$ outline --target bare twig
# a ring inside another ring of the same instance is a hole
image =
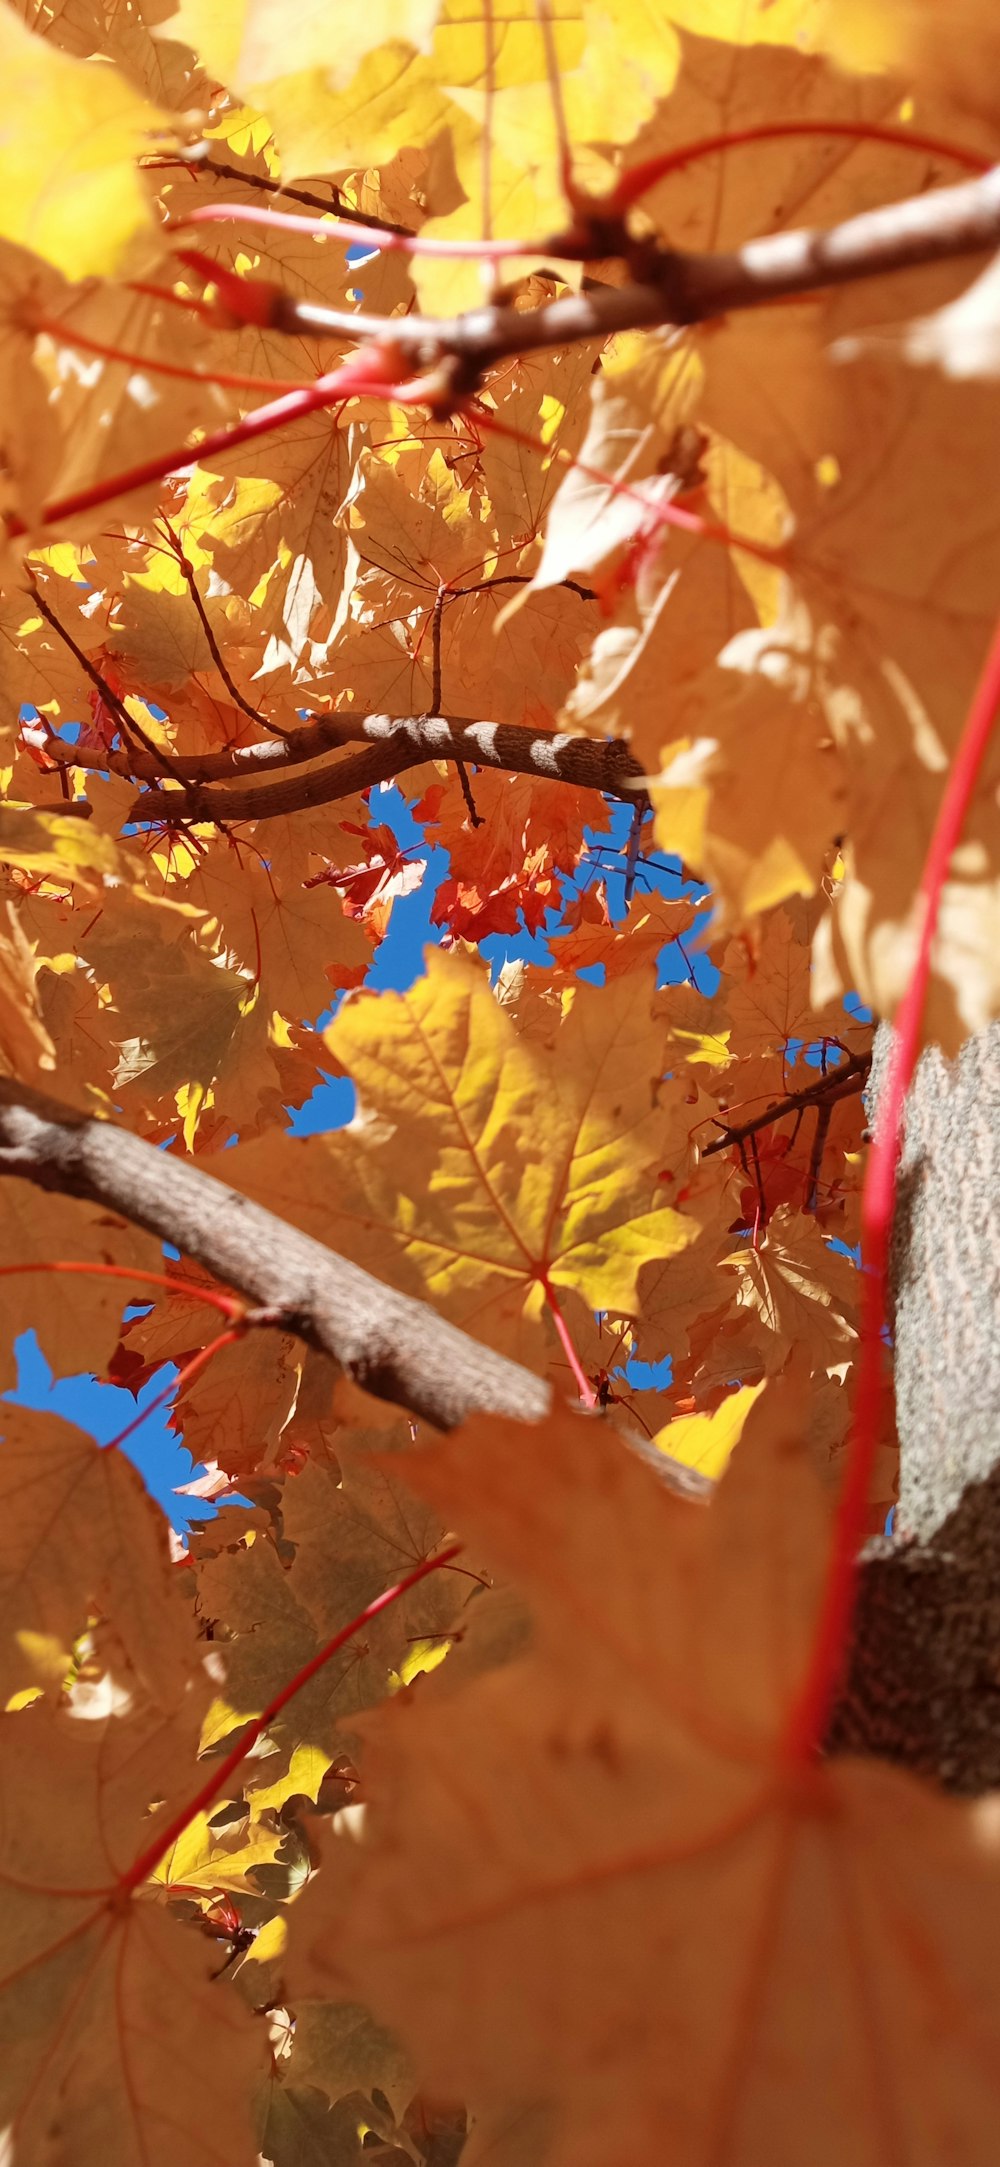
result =
[[[848,1056],[837,1068],[820,1077],[815,1084],[787,1094],[759,1114],[740,1124],[720,1125],[721,1133],[702,1149],[702,1158],[739,1146],[744,1167],[746,1163],[743,1147],[747,1139],[753,1140],[760,1131],[791,1114],[812,1107],[832,1106],[837,1100],[861,1092],[867,1079],[871,1064],[871,1051]]]
[[[196,173],[206,173],[217,178],[232,180],[252,189],[299,203],[306,207],[334,215],[346,214],[355,223],[378,231],[408,235],[408,229],[360,210],[345,201],[342,190],[333,182],[328,183],[331,193],[330,201],[312,191],[253,172],[217,157],[204,142],[181,154],[175,153],[166,158],[154,156],[139,161],[145,170],[161,169],[166,166],[182,166]]]
[[[439,713],[442,705],[442,663],[441,640],[444,607],[450,591],[443,582],[438,588],[432,612],[431,623],[432,669],[431,700],[433,714]],[[458,758],[456,764],[463,795],[473,828],[484,825],[476,808],[467,767],[463,759]]]
[[[253,721],[264,729],[274,729],[282,738],[288,735],[280,726],[271,722],[243,696],[233,679],[219,647],[199,590],[194,567],[186,555],[181,539],[165,514],[160,514],[160,524],[167,535],[173,553],[187,585],[191,599],[199,618],[213,660],[235,704]]]
[[[169,757],[161,753],[139,723],[130,716],[124,702],[105,676],[76,641],[44,597],[33,573],[29,573],[35,603],[45,620],[74,657],[81,669],[93,685],[109,714],[114,718],[126,746],[131,748],[136,739],[150,758],[157,778],[170,769]],[[136,772],[134,762],[130,761],[128,772]]]
[[[827,1097],[817,1106],[817,1119],[807,1180],[806,1211],[816,1211],[821,1168],[833,1110],[833,1102]]]

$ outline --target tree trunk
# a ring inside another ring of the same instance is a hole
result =
[[[935,1048],[924,1054],[908,1099],[891,1262],[891,1312],[900,1466],[900,1494],[893,1537],[870,1544],[864,1555],[848,1678],[828,1742],[833,1749],[875,1751],[968,1795],[1000,1785],[1000,1024],[993,1024],[949,1064]],[[874,1123],[891,1040],[885,1025],[877,1033],[869,1102]]]

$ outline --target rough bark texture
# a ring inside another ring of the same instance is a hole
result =
[[[922,1057],[907,1106],[892,1257],[892,1315],[896,1404],[901,1456],[900,1499],[894,1538],[870,1544],[864,1555],[849,1676],[829,1741],[834,1748],[875,1751],[970,1795],[1000,1784],[1000,1023],[969,1042],[951,1065],[933,1048]],[[884,1026],[877,1035],[871,1090],[873,1120],[890,1043]]]
[[[450,759],[567,782],[635,802],[641,769],[625,743],[565,733],[547,734],[519,726],[432,716],[404,717],[368,715],[346,730],[366,741],[366,749],[323,767],[239,786],[230,783],[192,783],[182,791],[156,788],[143,791],[130,808],[128,818],[139,823],[169,821],[174,818],[242,820],[271,817],[343,799],[432,759]],[[269,765],[286,764],[304,742],[323,750],[317,724],[283,744]],[[338,718],[332,718],[328,735],[336,742]]]
[[[828,1738],[829,1749],[875,1752],[969,1795],[1000,1785],[1000,1143],[1000,1030],[998,1023],[948,1065],[936,1051],[924,1055],[908,1103],[893,1259],[893,1328],[902,1471],[899,1533],[868,1546],[863,1560],[848,1677]],[[337,1362],[368,1388],[445,1428],[480,1409],[531,1421],[544,1417],[550,1398],[545,1382],[448,1325],[424,1304],[401,1295],[193,1165],[106,1122],[80,1115],[25,1087],[0,1080],[0,1172],[110,1207],[181,1248]],[[660,1471],[690,1495],[704,1496],[706,1485],[662,1465]],[[882,1033],[873,1067],[872,1099],[876,1102],[887,1051]]]

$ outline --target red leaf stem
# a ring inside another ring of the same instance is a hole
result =
[[[164,301],[197,316],[205,322],[214,326],[216,321],[216,313],[210,304],[201,298],[181,293],[174,288],[164,286],[155,282],[134,280],[124,282],[127,291]]]
[[[546,1304],[553,1319],[557,1333],[575,1382],[581,1403],[589,1409],[597,1405],[598,1397],[583,1368],[561,1311],[557,1295],[548,1278],[543,1276],[541,1283]]]
[[[177,232],[199,224],[238,222],[250,225],[296,232],[306,236],[343,240],[351,245],[362,243],[372,251],[440,258],[501,260],[540,253],[544,244],[518,239],[455,238],[426,236],[372,228],[338,216],[314,217],[270,210],[262,206],[231,203],[212,203],[198,206],[183,217],[169,220],[166,231]]]
[[[225,1756],[204,1786],[133,1863],[117,1884],[116,1897],[129,1893],[145,1881],[198,1814],[214,1802],[235,1770],[240,1766],[268,1726],[300,1690],[323,1668],[333,1655],[360,1630],[430,1574],[450,1563],[460,1552],[462,1546],[455,1542],[434,1558],[424,1560],[396,1584],[368,1604],[348,1625],[340,1629],[310,1661],[271,1699],[259,1717],[248,1724],[238,1745]]]
[[[760,142],[785,138],[827,136],[908,148],[947,159],[971,171],[988,172],[992,160],[938,137],[903,127],[862,122],[790,120],[757,124],[732,132],[722,131],[688,143],[625,170],[615,188],[600,202],[603,212],[620,217],[653,186],[673,172],[709,155]]]
[[[42,1272],[106,1276],[156,1286],[212,1306],[233,1322],[239,1321],[245,1313],[246,1305],[240,1298],[190,1284],[163,1274],[104,1263],[66,1260],[37,1261],[0,1265],[0,1277]]]
[[[406,376],[408,364],[392,348],[368,344],[333,371],[316,378],[314,382],[263,405],[238,421],[204,436],[197,445],[174,448],[46,505],[32,526],[46,527],[61,524],[109,501],[235,449],[311,413],[362,396],[380,397]],[[29,529],[16,515],[6,520],[8,534],[24,534]]]
[[[163,1390],[152,1399],[103,1449],[110,1451],[117,1449],[142,1426],[148,1417],[169,1401],[226,1346],[235,1342],[244,1336],[245,1326],[235,1325],[211,1341],[185,1364]]]
[[[896,1015],[894,1044],[866,1174],[861,1207],[863,1269],[860,1347],[853,1424],[835,1522],[831,1555],[808,1671],[786,1735],[785,1750],[793,1762],[807,1759],[821,1743],[841,1673],[855,1594],[857,1556],[863,1540],[871,1475],[878,1442],[883,1401],[887,1273],[903,1107],[920,1051],[920,1027],[930,973],[932,944],[943,888],[1000,706],[1000,626],[998,622],[946,783],[922,873],[917,899],[918,941],[914,969]]]
[[[37,334],[45,333],[56,341],[141,370],[189,381],[217,385],[223,388],[267,391],[273,394],[291,392],[306,388],[311,379],[277,379],[234,372],[197,369],[102,342],[57,319],[42,317],[34,320],[32,327]]]
[[[641,506],[650,526],[671,527],[749,554],[775,567],[784,568],[784,550],[761,543],[733,532],[721,522],[709,520],[673,502],[657,502],[643,495],[642,490],[560,448],[547,445],[541,438],[501,422],[493,413],[477,404],[475,408],[475,421],[488,433],[506,437],[548,458],[557,459],[615,495],[632,500]]]

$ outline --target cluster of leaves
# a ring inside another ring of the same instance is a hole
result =
[[[993,1821],[873,1764],[815,1766],[807,1716],[855,1359],[868,1009],[895,1010],[918,944],[913,900],[1000,592],[996,299],[987,276],[947,263],[696,326],[509,352],[454,399],[373,348],[351,376],[352,321],[457,314],[495,304],[527,317],[572,294],[612,297],[635,265],[564,245],[568,220],[649,168],[633,240],[723,251],[805,221],[827,226],[983,168],[997,148],[996,76],[967,53],[993,32],[970,0],[966,46],[924,6],[838,0],[514,0],[500,13],[451,0],[293,10],[269,0],[21,0],[0,15],[7,120],[0,152],[2,442],[0,1074],[126,1124],[552,1383],[554,1414],[537,1430],[486,1417],[443,1439],[355,1385],[112,1210],[2,1179],[6,1388],[18,1334],[33,1327],[52,1365],[140,1384],[168,1360],[182,1371],[173,1416],[221,1510],[179,1550],[125,1456],[52,1417],[5,1409],[0,1530],[4,2113],[17,2163],[401,2160],[580,2167],[653,2156],[736,2167],[990,2159],[999,1880]],[[940,904],[925,1028],[950,1051],[1000,1009],[998,753],[984,763]],[[377,787],[393,774],[428,844],[447,853],[424,975],[405,993],[366,986],[370,964],[424,863],[398,844]],[[635,812],[623,847],[610,798],[558,769],[568,741],[622,740]],[[357,1087],[350,1126],[296,1140],[288,1121],[332,1071]],[[479,759],[435,758],[424,717],[480,728]],[[865,1508],[876,1529],[894,1494],[893,1439],[885,1429]],[[477,944],[495,935],[526,947],[494,976]]]

